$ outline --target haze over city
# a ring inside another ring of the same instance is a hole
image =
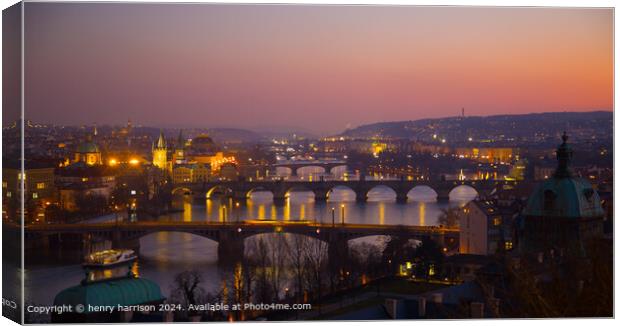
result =
[[[460,115],[463,106],[467,115],[513,114],[535,112],[613,110],[612,9],[440,7],[422,7],[231,5],[69,4],[27,3],[25,9],[25,59],[26,119],[63,124],[123,124],[127,119],[151,126],[262,128],[272,126],[302,127],[320,134],[334,133],[366,123]]]

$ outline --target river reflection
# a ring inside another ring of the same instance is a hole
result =
[[[370,191],[368,203],[356,203],[355,193],[349,189],[337,187],[329,196],[327,203],[316,203],[312,192],[292,192],[284,205],[280,207],[273,205],[271,192],[255,191],[246,202],[238,205],[230,200],[207,200],[201,203],[192,203],[188,195],[175,198],[174,205],[178,208],[183,208],[182,212],[161,216],[160,220],[199,221],[231,221],[250,219],[277,220],[308,220],[332,224],[332,208],[334,208],[334,223],[342,222],[342,205],[344,205],[344,219],[346,223],[380,224],[395,225],[435,225],[442,209],[451,206],[462,205],[476,196],[475,191],[469,187],[463,186],[453,189],[450,203],[437,203],[434,192],[429,187],[416,187],[409,194],[409,202],[405,204],[396,203],[396,194],[390,189],[378,187]],[[217,242],[191,234],[176,232],[161,232],[145,236],[140,241],[139,267],[135,270],[142,276],[157,282],[165,295],[169,295],[174,277],[185,270],[199,270],[206,280],[204,287],[207,291],[217,292],[223,278],[230,277],[230,272],[221,270],[217,264]],[[26,270],[26,286],[27,300],[39,304],[52,304],[54,296],[63,289],[78,284],[85,276],[80,264],[67,264],[49,262],[49,264],[29,266]],[[368,237],[362,241],[373,241],[377,238]]]

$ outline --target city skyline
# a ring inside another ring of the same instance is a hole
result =
[[[545,112],[613,110],[612,9],[365,6],[216,5],[202,4],[180,6],[160,4],[61,4],[27,3],[26,8],[25,61],[26,119],[73,125],[92,124],[122,124],[128,119],[155,126],[263,129],[277,127],[303,128],[318,134],[329,134],[368,123],[457,116],[463,107],[467,116]]]

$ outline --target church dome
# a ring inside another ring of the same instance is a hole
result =
[[[192,142],[193,145],[199,145],[214,144],[214,142],[212,139],[212,138],[205,134],[201,134],[193,139]]]
[[[66,304],[74,306],[79,304],[97,306],[128,306],[144,304],[163,301],[165,299],[162,295],[159,286],[155,283],[147,279],[141,278],[124,278],[120,279],[77,285],[61,291],[54,299],[54,305],[61,305]]]
[[[218,148],[212,138],[205,134],[202,134],[192,139],[191,144],[191,149],[196,152],[203,153],[210,153],[217,152]]]
[[[78,145],[76,152],[81,153],[98,153],[100,152],[98,147],[94,142],[90,141],[86,141]]]
[[[592,186],[587,180],[574,176],[569,167],[573,151],[567,143],[568,138],[565,133],[562,138],[563,142],[556,151],[558,164],[555,174],[549,179],[539,184],[530,196],[523,215],[528,216],[559,217],[579,218],[600,217],[604,215],[599,196]]]

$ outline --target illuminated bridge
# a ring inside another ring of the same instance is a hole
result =
[[[332,170],[337,167],[342,167],[347,165],[347,161],[337,160],[315,160],[311,161],[305,160],[296,161],[290,160],[285,161],[281,161],[271,166],[276,167],[281,167],[290,169],[291,172],[291,176],[297,176],[299,169],[307,167],[321,167],[326,174],[332,174]]]
[[[62,224],[30,225],[25,228],[26,238],[51,236],[76,235],[81,237],[85,249],[91,243],[106,241],[111,241],[113,247],[139,249],[139,239],[149,234],[159,232],[185,232],[210,239],[218,243],[218,256],[220,260],[230,257],[239,257],[244,250],[244,239],[255,235],[272,233],[297,234],[315,238],[327,243],[329,254],[333,257],[345,257],[348,251],[348,240],[369,236],[396,236],[424,241],[430,238],[442,246],[455,246],[458,242],[459,230],[434,226],[374,225],[364,224],[316,223],[308,221],[284,221],[256,220],[233,223],[201,222],[136,222],[132,223]]]
[[[461,186],[468,186],[476,190],[479,195],[486,195],[496,190],[514,187],[515,181],[487,180],[466,180],[462,181],[452,180],[438,180],[434,181],[428,180],[355,180],[283,181],[226,181],[178,184],[173,188],[172,193],[192,193],[196,199],[211,198],[215,192],[232,196],[236,200],[244,200],[250,197],[251,193],[255,191],[270,191],[273,195],[273,200],[276,205],[283,205],[291,191],[313,191],[316,202],[323,202],[327,200],[335,187],[345,187],[355,191],[357,202],[367,202],[369,191],[376,187],[388,187],[396,193],[396,201],[404,204],[407,200],[409,191],[416,187],[427,186],[436,192],[438,201],[448,201],[450,192],[455,188]]]

